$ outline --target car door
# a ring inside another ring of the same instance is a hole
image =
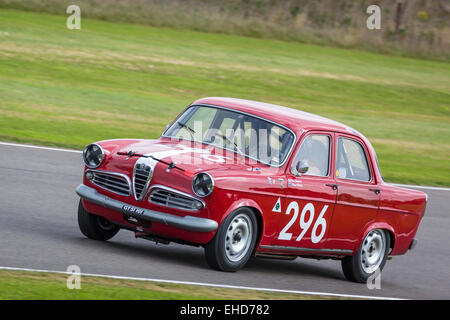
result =
[[[287,184],[285,199],[285,205],[280,212],[280,216],[277,235],[273,241],[273,245],[284,247],[289,247],[289,250],[304,250],[309,251],[322,248],[325,243],[336,199],[336,185],[331,167],[333,155],[333,133],[322,131],[310,132],[304,136],[286,174]],[[307,164],[308,170],[300,176],[294,166],[304,160]]]
[[[379,191],[373,172],[373,165],[370,161],[368,150],[363,141],[356,136],[336,134],[336,150],[335,169],[336,182],[338,186],[337,193],[337,199],[327,240],[326,247],[345,250],[353,250],[356,246],[359,238],[366,225],[376,218],[379,204]]]

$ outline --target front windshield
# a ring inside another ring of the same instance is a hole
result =
[[[194,106],[187,109],[166,131],[164,136],[179,139],[189,140],[211,145],[225,149],[265,164],[273,166],[280,166],[284,163],[294,141],[294,137],[293,133],[277,124],[245,114],[228,110],[206,106]]]

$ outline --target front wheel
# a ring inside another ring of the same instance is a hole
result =
[[[85,210],[82,204],[82,202],[80,199],[78,210],[78,222],[80,230],[85,236],[91,239],[103,241],[109,240],[111,238],[121,229],[104,218],[90,213]]]
[[[254,212],[248,208],[240,208],[229,215],[222,223],[213,239],[205,247],[205,254],[208,265],[214,269],[222,271],[233,272],[238,270],[244,266],[252,255],[256,240],[257,232],[257,222]]]
[[[363,240],[357,253],[353,256],[345,257],[342,261],[342,267],[345,277],[349,280],[355,282],[363,283],[378,270],[382,270],[386,262],[390,247],[390,238],[386,231],[380,229],[376,229],[369,232]]]

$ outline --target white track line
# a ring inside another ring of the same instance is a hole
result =
[[[82,153],[82,151],[69,149],[45,147],[30,145],[13,143],[1,142],[0,141],[0,145],[19,147],[38,149],[53,151],[69,152],[76,153]],[[425,186],[411,185],[388,183],[395,186],[410,188],[416,188],[428,190],[450,191],[450,188],[438,187]]]
[[[170,280],[146,278],[106,275],[100,274],[80,273],[80,276],[95,277],[123,280],[144,281],[187,285],[209,287],[232,289],[248,290],[270,292],[293,294],[334,297],[349,298],[364,299],[387,300],[402,300],[404,299],[397,298],[373,296],[354,295],[346,294],[341,294],[322,292],[299,291],[293,290],[288,290],[264,288],[250,287],[206,283]],[[48,270],[12,267],[6,267],[0,266],[0,270],[23,271],[29,272],[52,273],[69,275],[73,275],[73,273],[62,271]]]
[[[429,190],[446,191],[450,191],[450,188],[438,187],[424,186],[412,185],[398,184],[390,183],[391,185],[400,187],[409,188],[413,188]]]
[[[69,149],[57,148],[46,147],[30,145],[23,144],[9,143],[4,142],[0,142],[0,145],[11,146],[16,147],[20,147],[29,148],[46,150],[51,151],[72,152],[70,153],[82,153],[82,151]]]

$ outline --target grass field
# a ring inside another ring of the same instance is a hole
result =
[[[280,1],[262,0],[81,0],[0,0],[0,8],[64,15],[68,6],[74,4],[78,5],[81,9],[83,17],[121,23],[136,23],[158,27],[166,27],[216,33],[238,35],[259,38],[284,40],[346,48],[363,48],[369,51],[396,54],[412,57],[423,57],[449,61],[450,55],[450,6],[444,4],[444,0],[412,0],[404,1],[378,0],[376,3],[382,11],[381,30],[369,30],[366,26],[368,5],[375,4],[366,0],[284,0]]]
[[[21,271],[0,270],[0,300],[88,300],[308,300],[337,299],[336,297],[268,292],[250,290],[195,286],[146,281],[127,280],[96,277],[81,276],[80,289],[67,289],[68,274],[48,273]]]
[[[132,137],[145,138],[157,138],[165,126],[190,102],[203,96],[229,96],[280,104],[325,116],[352,126],[367,136],[372,142],[377,152],[381,168],[386,181],[429,185],[450,186],[450,63],[423,60],[271,40],[249,38],[82,19],[82,30],[67,30],[65,17],[0,9],[0,140],[75,148],[81,148],[88,143],[103,139]]]

